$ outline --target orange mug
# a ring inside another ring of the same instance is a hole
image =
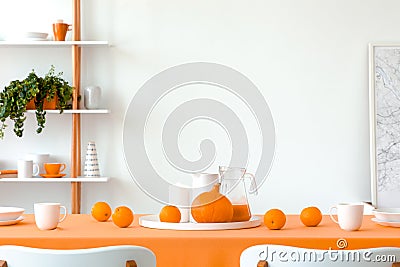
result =
[[[44,163],[44,167],[46,172],[46,174],[51,175],[55,175],[60,174],[60,172],[64,171],[66,167],[66,164],[62,163]]]
[[[57,22],[53,24],[53,29],[54,37],[55,41],[65,41],[66,36],[67,32],[68,31],[72,30],[72,25],[64,23],[63,22],[62,20],[58,20]]]

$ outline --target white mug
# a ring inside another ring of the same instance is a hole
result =
[[[18,174],[18,178],[32,178],[32,176],[35,176],[39,174],[39,165],[35,163],[34,164],[32,160],[26,160],[20,159],[17,164]]]
[[[353,231],[357,230],[361,227],[363,219],[364,208],[364,204],[360,203],[341,203],[330,208],[330,216],[333,221],[339,225],[341,229],[348,231]],[[337,209],[337,219],[334,218],[333,211],[335,209]]]
[[[191,202],[200,194],[204,192],[210,191],[213,188],[214,184],[218,182],[219,176],[218,174],[202,173],[194,173],[192,176],[192,185]]]
[[[44,173],[45,173],[44,166],[43,164],[46,162],[49,162],[50,155],[48,154],[40,154],[30,153],[25,156],[25,159],[30,160],[34,161],[32,162],[38,164],[39,168],[39,174]]]
[[[192,176],[192,187],[193,191],[192,198],[193,199],[200,193],[208,191],[212,189],[214,184],[218,182],[219,175],[217,174],[203,173],[194,173]]]
[[[35,222],[37,226],[40,230],[49,230],[56,229],[58,224],[65,220],[65,219],[67,215],[67,208],[59,203],[35,203],[34,206],[34,212]],[[64,209],[64,214],[62,218],[60,220],[60,209]]]

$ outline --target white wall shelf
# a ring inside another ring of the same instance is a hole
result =
[[[39,46],[50,47],[69,47],[73,45],[86,46],[107,46],[109,45],[108,41],[0,41],[0,46],[28,46],[30,47],[34,46],[41,47]]]
[[[76,178],[0,178],[0,182],[14,182],[18,183],[23,182],[42,182],[40,183],[47,182],[107,182],[111,178],[107,177],[88,178],[84,177],[80,177]]]
[[[83,109],[79,109],[78,97],[80,92],[81,74],[81,50],[85,47],[109,47],[108,41],[99,41],[81,40],[81,0],[72,0],[72,26],[71,37],[72,41],[29,40],[12,40],[0,41],[0,48],[37,48],[41,49],[60,48],[67,48],[71,49],[72,61],[72,87],[74,88],[72,106],[74,110],[64,110],[64,113],[71,113],[72,121],[71,155],[70,170],[70,174],[71,178],[0,178],[0,182],[12,182],[16,183],[25,182],[66,182],[71,183],[71,210],[72,214],[79,214],[81,207],[81,182],[107,182],[109,177],[91,178],[79,177],[81,170],[81,114],[104,114],[110,111],[106,109],[89,110]],[[60,110],[45,110],[49,114],[59,114]],[[36,110],[31,110],[26,112],[34,114]]]
[[[110,113],[110,110],[106,109],[96,109],[90,110],[82,109],[74,110],[70,109],[72,110],[64,110],[62,114],[75,114],[79,113],[80,114],[106,114]],[[45,110],[47,114],[60,114],[60,110]],[[27,110],[27,113],[35,113],[36,110]]]

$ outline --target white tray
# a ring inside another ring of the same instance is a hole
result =
[[[233,229],[252,228],[261,225],[261,219],[257,216],[252,216],[249,221],[242,222],[220,223],[194,223],[190,222],[186,223],[174,223],[160,222],[158,215],[146,215],[148,216],[143,216],[139,218],[139,225],[149,228],[161,229],[178,230],[228,230]]]

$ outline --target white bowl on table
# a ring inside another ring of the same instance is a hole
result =
[[[17,207],[0,207],[0,221],[6,221],[15,220],[21,216],[24,213],[25,209]]]
[[[372,214],[374,215],[377,220],[387,222],[400,222],[400,208],[380,208],[372,210]]]

